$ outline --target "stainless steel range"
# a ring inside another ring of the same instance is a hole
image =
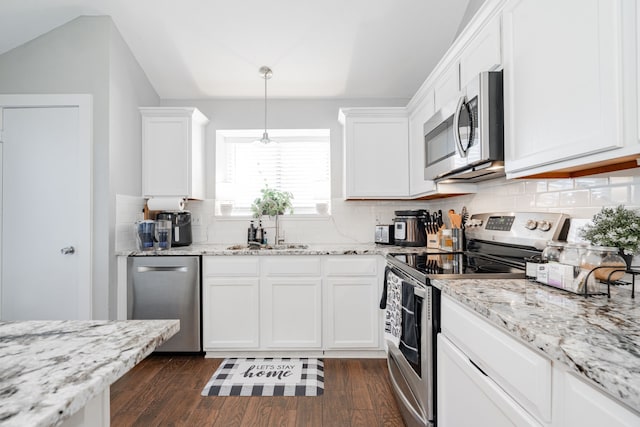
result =
[[[525,277],[525,258],[540,254],[548,240],[566,240],[569,228],[569,216],[559,213],[510,212],[474,214],[465,225],[466,251],[446,254],[440,251],[427,251],[417,254],[387,254],[387,270],[385,274],[385,292],[381,306],[385,308],[385,334],[388,350],[388,365],[395,394],[407,426],[433,426],[437,425],[436,402],[436,336],[440,329],[440,291],[430,284],[431,279],[481,278],[492,279]]]

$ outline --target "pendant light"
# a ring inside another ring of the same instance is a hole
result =
[[[265,95],[264,104],[264,118],[265,116],[264,123],[265,121],[263,137],[258,142],[265,144],[275,143],[275,141],[271,140],[268,135],[267,130],[267,80],[271,78],[273,74],[272,70],[266,66],[262,66],[259,70],[259,74],[264,80],[264,91]]]

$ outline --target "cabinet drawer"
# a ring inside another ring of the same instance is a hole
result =
[[[373,257],[353,256],[341,256],[328,258],[325,265],[326,269],[325,270],[327,276],[373,276],[377,275],[377,269],[378,259]]]
[[[203,259],[203,277],[257,277],[259,274],[259,258],[251,256],[205,256]]]
[[[301,255],[303,256],[272,256],[263,258],[263,272],[265,276],[321,276],[321,257]]]
[[[539,355],[469,310],[445,295],[442,299],[442,333],[464,351],[472,361],[535,417],[547,422],[551,421],[551,361]]]
[[[491,426],[508,426],[539,427],[543,426],[488,377],[482,374],[458,348],[440,334],[438,338],[437,356],[438,360],[438,378],[443,379],[437,382],[438,427],[452,427],[480,425]]]

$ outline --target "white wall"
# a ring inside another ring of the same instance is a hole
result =
[[[93,139],[93,207],[94,211],[93,232],[93,283],[94,305],[93,310],[95,318],[105,318],[107,314],[108,288],[108,221],[107,214],[109,206],[108,193],[108,143],[109,139],[108,110],[108,34],[110,21],[107,17],[86,17],[76,19],[0,56],[0,93],[92,93],[94,102]]]
[[[160,101],[109,17],[92,17],[78,18],[0,56],[0,93],[88,93],[93,95],[93,216],[93,316],[98,319],[115,318],[115,287],[116,274],[114,254],[115,242],[115,194],[119,191],[129,194],[140,194],[139,174],[140,164],[140,122],[137,105],[155,105]]]

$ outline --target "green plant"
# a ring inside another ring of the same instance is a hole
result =
[[[617,247],[626,254],[630,255],[638,253],[640,246],[640,214],[635,210],[625,208],[622,204],[614,208],[604,208],[594,216],[591,223],[586,225],[579,231],[579,235],[594,245]]]
[[[263,215],[274,216],[283,214],[287,211],[293,213],[292,201],[293,197],[292,193],[272,188],[265,186],[265,188],[261,189],[261,196],[255,199],[251,207],[252,212],[254,217],[259,217]]]

